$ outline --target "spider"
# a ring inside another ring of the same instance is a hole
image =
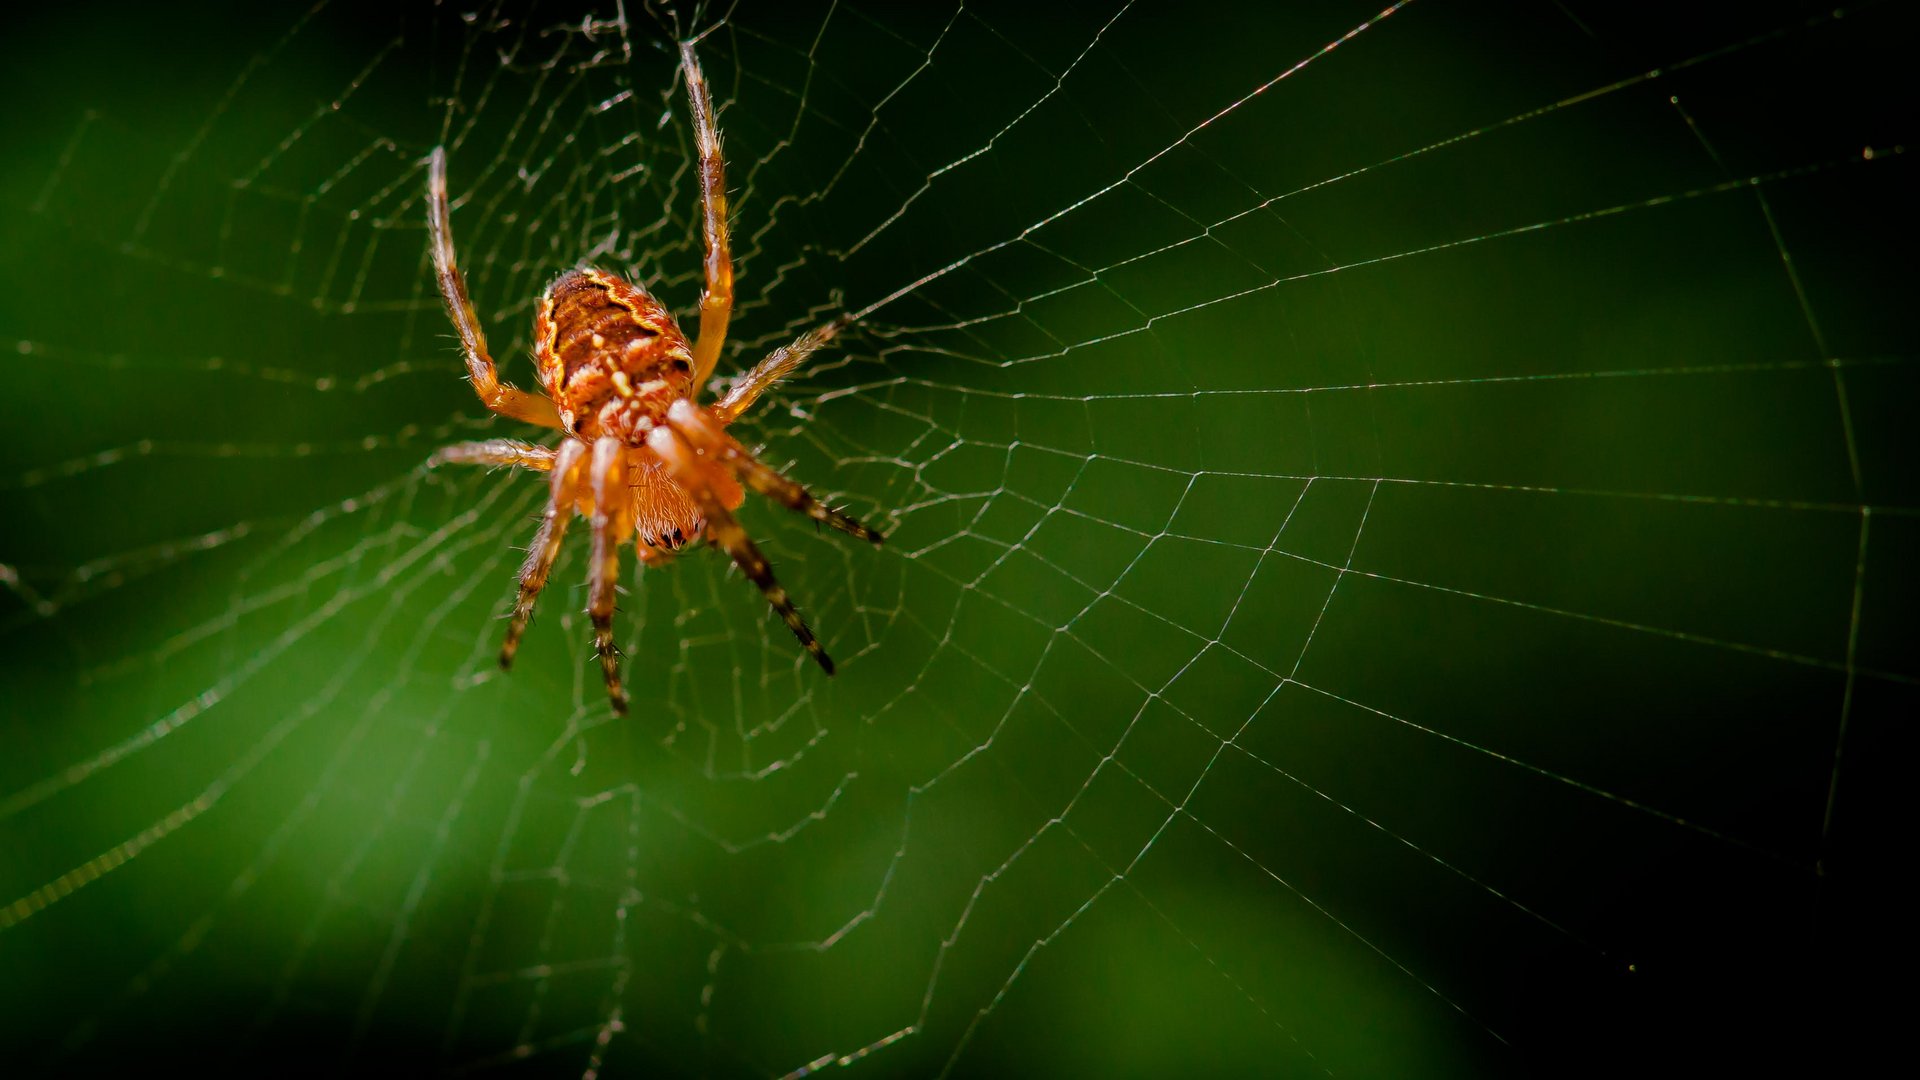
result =
[[[642,566],[664,566],[683,545],[699,537],[724,550],[753,582],[824,671],[833,675],[834,665],[773,575],[768,563],[734,516],[747,487],[819,522],[879,545],[883,536],[819,502],[806,489],[755,457],[727,433],[726,427],[847,325],[844,315],[771,352],[710,406],[698,398],[715,368],[729,322],[734,293],[722,156],[709,91],[691,41],[679,47],[698,149],[706,268],[696,341],[691,346],[670,312],[642,287],[590,266],[566,272],[546,288],[537,305],[533,355],[545,398],[501,384],[455,255],[450,229],[445,147],[430,153],[427,203],[432,250],[440,290],[465,353],[471,384],[488,410],[565,433],[557,448],[502,438],[445,446],[431,457],[429,466],[453,463],[516,467],[550,473],[548,505],[519,576],[519,590],[499,659],[509,670],[539,594],[546,584],[573,513],[589,518],[592,536],[589,612],[608,695],[616,715],[627,711],[612,627],[621,544],[633,537]]]

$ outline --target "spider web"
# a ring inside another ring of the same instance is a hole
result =
[[[1911,121],[1893,106],[1913,29],[1900,6],[1728,5],[1685,22],[1612,4],[1176,5],[760,5],[676,11],[636,1],[583,6],[245,9],[210,20],[130,8],[78,40],[64,21],[28,26],[15,77],[57,106],[13,117],[1,338],[14,341],[0,599],[6,666],[0,780],[0,963],[12,1060],[62,1074],[158,1054],[196,1067],[801,1075],[836,1065],[876,1074],[1219,1071],[1349,1075],[1569,1071],[1804,1054],[1829,1066],[1892,1014],[1846,990],[1853,962],[1910,938],[1880,895],[1915,702],[1913,407]],[[672,41],[694,31],[722,113],[741,292],[723,372],[846,310],[858,326],[736,430],[813,489],[891,534],[880,553],[758,504],[743,513],[843,672],[824,680],[750,586],[708,551],[625,581],[619,627],[635,715],[611,719],[592,662],[576,536],[510,678],[493,669],[504,607],[545,486],[525,474],[424,468],[438,444],[518,431],[474,403],[430,278],[422,201],[425,151],[448,146],[457,244],[505,378],[525,387],[532,298],[582,260],[626,270],[684,314],[699,294],[697,192]]]

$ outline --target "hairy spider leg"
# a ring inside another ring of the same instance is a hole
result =
[[[428,214],[433,253],[441,294],[465,352],[472,386],[482,403],[491,410],[525,422],[556,429],[561,427],[556,406],[546,397],[528,393],[500,383],[463,276],[458,267],[451,233],[444,147],[435,147],[429,158]]]
[[[500,656],[502,670],[510,669],[538,595],[547,582],[578,500],[582,479],[581,474],[587,451],[585,444],[569,439],[558,449],[550,480],[550,497],[539,528],[522,569],[519,592]]]
[[[727,220],[728,211],[722,154],[708,85],[694,50],[693,41],[680,43],[684,75],[689,96],[699,160],[705,252],[705,274],[697,340],[694,345],[692,384],[695,393],[707,382],[716,366],[727,329],[734,297],[733,275]]]
[[[684,400],[673,402],[668,411],[667,423],[680,433],[694,449],[726,468],[753,490],[815,520],[879,546],[884,537],[851,517],[823,505],[804,487],[757,459],[726,433],[708,410]]]
[[[628,702],[620,681],[619,660],[612,625],[615,610],[620,547],[633,531],[633,516],[626,474],[628,448],[618,437],[604,435],[594,443],[590,468],[593,509],[591,518],[592,540],[592,562],[589,577],[589,610],[606,687],[615,715],[627,715]]]
[[[720,467],[711,462],[702,462],[684,436],[668,425],[654,428],[648,435],[648,447],[666,464],[672,477],[692,496],[705,518],[707,539],[724,550],[765,595],[768,601],[807,651],[828,675],[834,674],[834,665],[773,575],[767,561],[713,489],[709,470]]]
[[[851,321],[849,316],[843,315],[830,322],[803,334],[790,344],[776,349],[735,382],[723,399],[711,408],[720,425],[730,424],[748,409],[766,391],[786,378],[815,352],[833,340]]]
[[[557,453],[554,449],[511,439],[501,438],[454,444],[440,448],[426,462],[431,469],[444,464],[465,464],[495,467],[515,467],[538,471],[552,471]]]

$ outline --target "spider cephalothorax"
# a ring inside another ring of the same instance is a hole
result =
[[[435,148],[429,160],[429,222],[440,289],[465,351],[472,383],[485,406],[496,412],[565,433],[555,448],[506,439],[457,444],[436,452],[429,464],[453,462],[521,467],[550,473],[550,499],[521,575],[520,590],[499,660],[509,668],[538,594],[550,574],[568,523],[576,512],[590,520],[593,535],[589,609],[608,692],[616,713],[626,710],[612,628],[620,545],[633,538],[643,564],[662,564],[688,541],[701,537],[726,551],[756,585],[824,670],[833,673],[830,660],[771,573],[768,563],[731,513],[744,502],[743,484],[819,521],[878,544],[882,536],[818,502],[807,490],[757,459],[724,431],[751,404],[847,325],[843,318],[808,333],[766,357],[711,406],[699,404],[700,390],[713,374],[734,300],[722,161],[709,93],[691,42],[680,48],[698,146],[706,256],[698,340],[691,345],[668,310],[644,289],[605,271],[586,267],[563,274],[542,294],[535,317],[534,352],[544,399],[501,384],[456,259],[451,237],[444,148]]]

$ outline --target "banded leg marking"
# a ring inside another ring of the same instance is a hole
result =
[[[713,467],[700,461],[688,441],[671,427],[657,427],[648,435],[648,446],[668,467],[670,474],[694,499],[705,517],[708,538],[728,554],[747,576],[765,595],[768,601],[807,651],[828,675],[834,674],[834,665],[773,575],[766,559],[712,489],[704,470]]]
[[[713,417],[698,406],[683,400],[674,403],[668,411],[667,423],[681,433],[689,444],[715,462],[729,469],[745,484],[757,492],[815,520],[879,546],[885,538],[851,517],[822,504],[803,486],[760,461],[727,434]]]

